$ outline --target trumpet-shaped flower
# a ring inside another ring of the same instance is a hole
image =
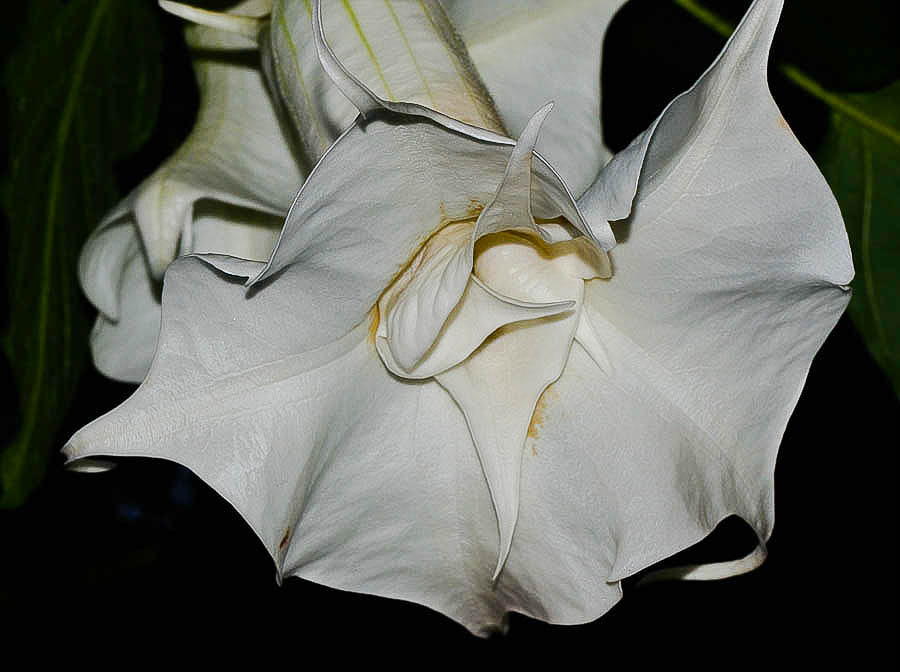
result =
[[[240,512],[270,552],[280,576],[299,576],[331,586],[421,602],[481,633],[499,626],[508,610],[563,624],[596,619],[621,597],[620,580],[700,540],[728,515],[738,514],[754,528],[762,548],[773,527],[772,484],[776,451],[813,356],[845,307],[853,270],[840,212],[823,179],[786,124],[767,90],[766,63],[782,2],[756,0],[717,60],[691,89],[674,100],[646,132],[602,167],[603,149],[578,121],[566,140],[567,119],[587,119],[578,95],[562,96],[552,112],[520,74],[528,103],[505,105],[477,60],[468,58],[451,25],[476,13],[475,4],[432,3],[377,3],[405,37],[383,48],[407,50],[417,66],[398,74],[346,3],[345,29],[332,32],[318,5],[276,3],[265,47],[267,67],[294,123],[312,119],[323,137],[343,112],[326,100],[340,92],[359,115],[324,151],[313,128],[297,128],[304,152],[318,161],[293,201],[274,251],[266,262],[211,254],[179,258],[165,274],[159,342],[149,374],[132,398],[74,435],[64,451],[76,467],[96,456],[152,456],[180,462],[209,483]],[[718,576],[747,569],[748,560],[715,567]],[[431,23],[433,34],[426,41],[412,26]]]
[[[104,375],[127,382],[140,382],[146,374],[155,350],[160,321],[159,282],[170,262],[179,254],[195,252],[230,254],[252,259],[268,259],[292,198],[303,179],[302,160],[284,132],[262,78],[254,41],[241,35],[206,26],[190,26],[185,35],[192,52],[200,93],[200,106],[196,123],[183,145],[106,216],[81,251],[78,274],[82,288],[99,313],[90,338],[94,364]],[[246,0],[235,7],[234,12],[259,14],[268,6],[263,0]]]

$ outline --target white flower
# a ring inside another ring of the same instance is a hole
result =
[[[773,526],[772,478],[777,447],[815,353],[847,304],[853,264],[839,211],[821,176],[780,115],[767,89],[766,60],[781,7],[780,0],[757,0],[712,67],[625,150],[587,179],[568,145],[550,143],[545,158],[532,150],[549,107],[510,128],[518,142],[419,105],[388,100],[351,75],[340,42],[355,34],[336,30],[337,58],[316,29],[309,31],[323,70],[363,115],[323,154],[292,204],[275,250],[266,263],[216,255],[181,258],[166,272],[159,346],[146,381],[122,406],[77,432],[65,449],[70,461],[100,456],[154,455],[192,468],[242,514],[271,553],[279,574],[429,605],[481,634],[498,625],[510,609],[556,623],[580,623],[600,616],[620,598],[620,580],[702,539],[724,517],[737,513],[755,529],[762,547]],[[278,41],[272,38],[276,78],[297,122],[303,115],[292,80],[278,73]],[[564,133],[568,112],[559,103],[543,127]],[[747,569],[748,562],[726,563],[707,572],[719,576]],[[272,32],[281,20],[292,35],[283,7],[275,5]],[[575,202],[565,184],[590,185]],[[379,65],[374,51],[360,61]],[[394,75],[382,70],[386,91]]]
[[[106,216],[83,248],[79,261],[79,280],[86,295],[100,312],[90,338],[95,366],[106,376],[128,382],[140,382],[146,374],[155,351],[160,319],[159,282],[169,264],[178,254],[207,252],[238,255],[250,259],[267,259],[274,245],[283,217],[306,172],[281,128],[258,66],[255,43],[243,36],[204,26],[190,26],[186,31],[187,42],[194,53],[194,64],[200,91],[200,106],[195,126],[181,148]],[[262,0],[244,0],[232,11],[259,13],[268,5]]]

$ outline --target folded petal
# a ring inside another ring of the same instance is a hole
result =
[[[574,0],[547,2],[532,0],[499,3],[480,0],[448,0],[445,4],[447,13],[459,32],[480,75],[492,97],[508,132],[517,137],[535,110],[549,101],[555,101],[557,112],[547,120],[537,146],[537,151],[558,169],[565,183],[574,194],[580,195],[612,155],[603,144],[600,119],[600,73],[604,34],[613,16],[625,0]]]
[[[509,233],[498,233],[482,239],[478,245],[475,272],[485,284],[506,295],[520,300],[536,302],[571,301],[572,310],[549,317],[516,323],[501,328],[460,364],[435,376],[459,405],[467,420],[491,494],[498,520],[500,547],[494,578],[500,573],[511,546],[519,508],[519,473],[525,440],[541,394],[562,373],[580,316],[583,281],[564,272],[529,236]]]
[[[144,456],[171,460],[190,468],[236,508],[270,552],[280,576],[298,576],[334,587],[418,602],[444,613],[480,635],[499,628],[510,608],[546,619],[568,614],[568,603],[602,595],[602,605],[611,606],[619,591],[600,580],[573,594],[556,592],[569,584],[554,565],[546,583],[524,584],[548,568],[548,558],[533,566],[535,549],[554,548],[547,538],[531,540],[545,510],[522,513],[526,563],[514,541],[510,557],[517,564],[492,581],[499,540],[495,510],[463,415],[449,395],[434,382],[400,380],[387,372],[368,339],[366,323],[325,347],[310,349],[305,344],[318,327],[306,308],[306,294],[321,290],[300,285],[287,276],[248,295],[238,279],[227,276],[255,273],[259,264],[221,256],[179,258],[165,276],[160,344],[151,371],[137,392],[120,406],[76,433],[64,448],[71,467],[96,468],[98,457]],[[578,551],[574,544],[546,558],[566,557]]]
[[[97,228],[88,239],[80,252],[78,266],[79,282],[86,296],[95,307],[109,319],[117,321],[120,315],[122,286],[125,269],[128,263],[141,254],[141,245],[138,233],[133,221],[117,218]]]
[[[242,284],[227,275],[255,272],[252,263],[223,257],[183,257],[171,266],[164,281],[162,330],[152,370],[136,393],[119,407],[76,433],[64,448],[72,466],[99,456],[146,456],[172,460],[192,470],[234,506],[262,540],[282,576],[296,575],[336,587],[420,602],[442,612],[480,633],[499,624],[515,589],[512,576],[495,586],[489,581],[497,546],[495,515],[463,417],[452,400],[436,383],[396,379],[385,369],[368,338],[365,323],[337,341],[313,350],[305,346],[317,326],[305,308],[305,295],[322,289],[301,286],[287,277],[248,296]]]
[[[148,370],[155,351],[160,322],[160,310],[158,286],[149,273],[136,229],[130,221],[109,227],[90,241],[90,252],[81,256],[82,265],[90,269],[82,273],[82,287],[102,288],[111,290],[100,302],[96,290],[87,296],[101,309],[90,335],[90,345],[94,365],[103,375],[119,381],[136,383],[141,381]],[[116,309],[111,313],[104,310],[103,305]]]
[[[512,323],[545,317],[571,310],[574,306],[574,301],[563,301],[539,303],[519,301],[499,294],[485,285],[476,277],[470,275],[464,292],[427,351],[413,366],[406,367],[397,361],[390,346],[389,336],[384,320],[379,324],[375,341],[377,350],[385,365],[392,373],[403,378],[416,379],[429,378],[462,362],[489,336],[499,328]]]
[[[154,276],[160,277],[177,252],[181,236],[192,226],[194,204],[203,198],[283,216],[303,179],[303,171],[292,151],[290,138],[283,131],[263,81],[254,45],[242,36],[202,26],[191,26],[186,31],[188,43],[195,51],[194,61],[201,99],[197,120],[191,134],[177,152],[135,190],[118,209],[106,217],[109,222],[127,212],[134,212]]]
[[[181,253],[209,254],[209,253],[233,256],[255,261],[266,261],[271,254],[281,230],[283,218],[254,210],[244,209],[213,202],[207,202],[196,206],[193,222],[183,237]]]
[[[272,61],[271,70],[302,141],[305,155],[314,164],[333,142],[356,118],[360,101],[333,83],[334,71],[329,72],[319,64],[313,20],[319,12],[336,60],[366,89],[386,102],[413,103],[442,113],[456,120],[503,134],[503,130],[490,99],[444,11],[436,0],[413,2],[405,0],[357,0],[343,3],[278,2],[274,3],[269,44],[262,53]]]
[[[663,464],[647,463],[662,479],[660,490],[678,494],[695,513],[696,522],[643,525],[633,543],[622,544],[612,577],[618,579],[692,543],[727,513],[737,513],[752,524],[763,541],[773,525],[772,477],[777,447],[803,385],[812,358],[846,306],[853,272],[847,239],[838,207],[819,171],[788,128],[771,97],[766,80],[766,60],[782,3],[775,0],[756,0],[717,61],[691,90],[676,99],[638,143],[644,145],[633,209],[628,219],[618,224],[619,244],[611,255],[615,272],[610,280],[587,283],[584,314],[604,352],[591,352],[597,362],[607,361],[616,383],[637,405],[630,423],[646,446],[672,446]],[[619,436],[624,449],[640,451],[634,438]],[[671,470],[685,474],[680,484],[672,479]],[[591,208],[591,195],[585,194],[580,205]],[[595,187],[603,189],[603,174]]]
[[[140,382],[147,373],[155,350],[159,327],[159,282],[151,276],[140,236],[133,219],[125,212],[122,218],[114,219],[97,229],[86,242],[79,259],[79,281],[88,298],[100,312],[91,335],[91,350],[95,365],[105,376],[125,382]],[[181,241],[181,253],[208,252],[239,255],[259,261],[268,258],[280,229],[280,219],[259,212],[210,203],[201,205]]]
[[[475,222],[459,222],[448,225],[428,239],[416,256],[379,299],[379,311],[383,318],[383,336],[391,351],[391,361],[404,371],[411,371],[433,345],[448,317],[458,304],[467,288],[473,263],[475,244],[481,237],[509,229],[520,229],[543,233],[531,215],[532,152],[542,122],[552,107],[548,105],[535,114],[512,150],[502,179],[492,200],[481,212]],[[503,302],[502,297],[486,295],[474,288],[475,295],[487,300],[479,304],[485,309],[497,301]],[[483,326],[489,322],[495,322],[495,328],[507,323],[498,317],[480,322]],[[460,343],[465,349],[476,346],[467,335]],[[512,308],[521,308],[512,304],[499,309],[505,314]],[[455,363],[462,360],[466,354],[461,354]],[[482,332],[474,330],[472,336]]]
[[[320,296],[310,298],[310,308],[320,321],[315,343],[324,344],[338,338],[364,319],[385,289],[400,274],[428,238],[452,221],[470,219],[492,200],[502,180],[512,149],[506,142],[496,143],[451,131],[424,117],[386,113],[386,117],[357,121],[320,160],[301,189],[289,213],[275,251],[264,271],[251,280],[251,285],[288,274],[328,277]],[[550,166],[540,161],[533,162],[532,207],[535,216],[548,219],[561,216],[589,229],[569,194]],[[593,221],[589,230],[599,230]]]

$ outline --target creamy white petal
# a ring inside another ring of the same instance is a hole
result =
[[[481,77],[488,89],[508,131],[516,138],[535,110],[552,99],[556,104],[556,111],[546,122],[537,145],[538,152],[556,167],[573,193],[580,196],[612,154],[604,147],[601,129],[600,88],[601,59],[605,32],[613,16],[625,0],[516,0],[512,2],[486,2],[482,0],[443,0],[446,10],[461,36]]]
[[[411,262],[379,299],[379,310],[383,320],[384,335],[391,352],[391,359],[403,371],[411,371],[431,347],[451,312],[457,305],[466,289],[472,267],[475,243],[483,236],[509,229],[524,229],[541,233],[531,214],[532,151],[542,122],[551,109],[549,105],[536,113],[511,152],[503,177],[491,202],[483,209],[474,223],[462,222],[450,224],[428,239]],[[472,344],[464,339],[467,348]]]
[[[319,296],[310,296],[310,307],[321,326],[314,343],[321,345],[339,337],[364,319],[379,297],[430,236],[450,221],[471,218],[492,200],[506,170],[512,147],[474,139],[415,116],[401,115],[396,118],[359,120],[330,148],[310,174],[290,210],[276,248],[265,270],[251,281],[251,285],[286,275],[308,276],[318,286],[320,276],[327,279]],[[536,161],[532,190],[532,209],[537,217],[550,218],[562,216],[573,221],[585,222],[564,186],[546,165]]]
[[[140,254],[141,244],[134,222],[117,218],[98,227],[87,240],[79,255],[78,268],[79,283],[86,296],[95,307],[109,319],[115,320],[119,318],[123,277],[126,266],[135,256]]]
[[[535,224],[531,210],[532,155],[542,124],[552,109],[552,104],[547,104],[533,115],[512,150],[502,179],[492,200],[479,216],[475,226],[472,244],[480,237],[512,228],[526,228],[541,234],[540,228]]]
[[[191,133],[179,150],[128,196],[124,204],[105,218],[110,221],[130,211],[137,220],[152,271],[159,278],[176,255],[181,237],[191,226],[195,202],[208,199],[283,216],[303,179],[303,171],[292,151],[290,138],[283,131],[263,81],[256,51],[241,36],[201,26],[193,26],[185,30],[189,45],[197,51],[194,62],[201,98],[197,121]]]
[[[544,585],[523,585],[520,575],[532,581],[534,568],[522,566],[515,542],[509,560],[520,566],[506,569],[494,583],[491,579],[499,544],[494,508],[464,419],[454,401],[435,382],[399,380],[386,370],[374,350],[365,324],[324,348],[306,349],[305,342],[317,326],[302,302],[302,291],[289,278],[248,295],[240,282],[230,282],[211,266],[239,276],[254,270],[252,263],[221,257],[179,258],[166,274],[160,344],[152,370],[136,393],[125,403],[75,434],[64,449],[73,468],[84,458],[91,469],[98,457],[146,456],[171,460],[190,468],[236,508],[264,543],[281,576],[300,576],[329,586],[418,602],[442,612],[480,635],[500,626],[509,608],[547,619],[566,613],[571,600],[610,606],[618,590],[599,581],[574,595],[556,593],[570,584],[560,572],[577,548],[554,549],[546,538],[530,541],[544,512],[523,512],[520,530],[529,541],[527,557],[537,550],[554,551],[541,561],[546,564],[561,559]]]
[[[819,171],[788,128],[770,95],[766,80],[766,60],[782,3],[774,0],[756,0],[719,59],[689,92],[674,100],[644,139],[646,151],[631,217],[618,224],[620,243],[611,256],[616,271],[609,281],[588,283],[585,314],[603,348],[614,375],[630,375],[629,394],[645,407],[640,417],[655,413],[667,420],[658,437],[648,434],[640,439],[651,445],[679,425],[678,460],[712,476],[678,485],[665,475],[659,489],[681,497],[702,514],[700,524],[660,525],[659,530],[683,530],[662,535],[657,542],[645,532],[620,553],[613,576],[618,579],[691,543],[729,512],[737,513],[752,524],[763,541],[771,531],[773,522],[772,476],[777,448],[803,385],[812,358],[846,306],[853,269],[846,235],[837,205]],[[721,494],[693,495],[690,488],[721,482]],[[633,446],[636,438],[621,437],[622,442]]]
[[[499,575],[508,556],[518,518],[520,469],[525,439],[529,431],[529,424],[541,394],[559,376],[566,361],[577,324],[581,297],[577,296],[576,310],[557,316],[513,324],[502,328],[459,365],[436,375],[435,379],[450,393],[465,415],[491,495],[499,527],[499,549],[493,579]]]
[[[291,2],[283,0],[274,4],[269,48],[263,50],[264,55],[272,60],[271,71],[296,127],[308,159],[314,164],[360,111],[386,105],[438,111],[455,120],[503,134],[503,130],[487,93],[470,63],[463,44],[459,40],[439,4],[434,0],[417,1],[399,0],[361,0],[339,3]],[[321,30],[312,27],[321,9],[321,22],[328,37],[328,53],[322,53]]]
[[[152,278],[134,220],[125,213],[124,217],[101,226],[92,235],[82,250],[79,262],[79,280],[86,295],[100,312],[92,332],[90,343],[95,366],[106,376],[125,382],[140,382],[147,372],[155,350],[159,326],[159,283]],[[254,275],[262,266],[259,260],[267,259],[280,230],[280,220],[265,214],[221,204],[205,203],[200,206],[190,226],[182,237],[180,253],[203,252],[238,255],[257,260]]]
[[[379,330],[390,351],[390,359],[404,371],[411,371],[431,347],[452,311],[459,303],[468,285],[472,266],[471,243],[474,231],[474,222],[463,222],[448,225],[428,239],[410,263],[379,299],[378,308],[381,319]]]
[[[508,296],[526,301],[539,302],[567,300],[573,302],[572,310],[550,317],[508,325],[497,331],[470,356],[458,365],[434,376],[450,393],[463,411],[476,446],[498,519],[500,545],[494,577],[502,570],[512,542],[519,506],[519,474],[525,439],[541,393],[562,373],[580,316],[583,284],[580,278],[570,276],[545,253],[533,236],[509,233],[498,233],[480,240],[474,272],[488,286]]]
[[[107,246],[96,255],[110,259],[121,267],[105,269],[109,273],[97,276],[105,281],[115,280],[115,301],[119,308],[113,316],[101,309],[90,335],[90,346],[94,365],[105,376],[124,382],[137,383],[145,376],[154,355],[160,323],[159,287],[149,273],[136,230],[131,222],[108,227],[102,235],[94,240],[127,241],[126,246],[120,250]]]
[[[308,349],[305,344],[316,326],[290,278],[247,295],[241,283],[227,281],[214,267],[240,274],[254,269],[220,258],[185,257],[173,263],[165,279],[160,345],[150,373],[132,398],[75,434],[64,449],[73,468],[83,458],[144,456],[168,459],[188,467],[218,491],[245,518],[272,556],[280,575],[297,575],[336,587],[415,601],[435,608],[480,633],[502,621],[513,577],[494,587],[489,580],[497,546],[495,517],[465,422],[452,400],[435,382],[403,382],[388,373],[375,352],[365,324],[324,348]]]
[[[404,378],[415,379],[429,378],[463,361],[491,334],[501,327],[511,323],[551,316],[574,308],[574,301],[536,303],[520,301],[498,294],[485,285],[476,277],[470,275],[464,294],[446,320],[430,348],[414,366],[407,368],[398,363],[391,350],[387,329],[381,320],[376,336],[376,348],[386,367],[394,374]]]

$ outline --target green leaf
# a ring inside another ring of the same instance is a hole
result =
[[[89,232],[118,198],[113,164],[142,145],[153,127],[160,93],[162,42],[154,6],[148,2],[110,0],[39,0],[30,3],[25,28],[3,74],[9,103],[9,151],[7,215],[9,222],[8,282],[10,319],[3,337],[3,350],[13,369],[21,415],[16,434],[0,454],[0,507],[16,507],[39,483],[87,354],[87,336],[90,314],[75,278],[78,252]]]
[[[829,134],[816,158],[838,200],[847,226],[856,268],[856,276],[853,283],[854,293],[849,312],[877,362],[888,373],[896,392],[900,395],[900,79],[879,91],[865,94],[846,94],[841,97],[861,114],[852,115],[834,107]]]

